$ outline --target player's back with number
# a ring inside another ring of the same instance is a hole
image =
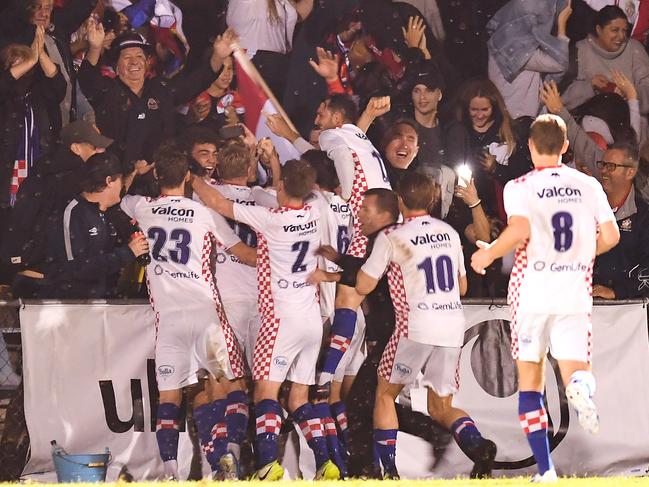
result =
[[[181,196],[162,196],[158,198],[149,198],[138,196],[126,196],[122,201],[122,209],[130,216],[136,219],[140,227],[149,241],[152,262],[147,269],[150,292],[155,304],[156,310],[198,307],[214,301],[214,284],[210,262],[210,258],[215,240],[228,249],[239,241],[230,230],[223,218],[199,203]]]
[[[525,247],[517,252],[515,265],[510,282],[510,290],[520,282],[519,307],[531,313],[570,314],[589,312],[592,305],[591,290],[592,268],[596,253],[597,230],[598,222],[605,221],[611,210],[601,186],[595,179],[569,167],[561,165],[532,171],[526,175],[507,184],[504,195],[507,216],[525,216],[530,222],[530,237]]]
[[[269,312],[267,305],[272,301],[272,310],[277,317],[288,316],[299,316],[300,311],[312,309],[317,303],[316,287],[307,282],[307,277],[317,268],[317,257],[315,253],[321,242],[320,215],[316,208],[307,204],[301,208],[282,207],[275,209],[235,204],[234,209],[235,219],[251,226],[257,233],[257,271],[260,296],[260,310],[264,315]]]
[[[407,314],[407,337],[417,342],[452,347],[461,347],[464,330],[464,317],[460,300],[461,290],[460,277],[466,274],[459,235],[451,226],[437,219],[427,215],[407,219],[404,223],[382,232],[376,240],[372,254],[366,265],[371,266],[374,257],[389,248],[391,265],[389,269],[389,278],[390,290],[397,314]]]

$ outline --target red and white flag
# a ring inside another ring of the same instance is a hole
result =
[[[254,133],[258,140],[265,137],[271,138],[282,164],[291,159],[300,159],[300,152],[287,140],[273,134],[267,126],[265,113],[272,114],[280,113],[291,125],[281,107],[270,91],[254,66],[241,50],[235,50],[235,70],[237,78],[237,90],[240,94],[243,105],[245,107],[244,122],[250,131]]]

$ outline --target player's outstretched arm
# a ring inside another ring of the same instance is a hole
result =
[[[243,263],[252,267],[256,267],[256,249],[251,247],[247,245],[242,242],[239,242],[233,246],[228,249],[228,252],[236,256]]]
[[[617,245],[620,239],[620,233],[616,222],[612,221],[607,221],[599,225],[599,234],[597,238],[596,251],[596,255],[600,255],[608,251]]]
[[[192,175],[192,185],[193,189],[198,195],[205,205],[223,216],[227,218],[234,219],[233,203],[222,196],[219,191],[211,187],[201,178]]]
[[[515,249],[529,237],[530,231],[529,220],[525,217],[515,215],[509,218],[508,225],[498,238],[490,244],[480,241],[476,242],[479,248],[472,256],[471,261],[471,265],[475,272],[479,274],[485,274],[485,269],[495,260],[501,257]]]

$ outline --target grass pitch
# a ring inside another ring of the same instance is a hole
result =
[[[262,485],[268,485],[278,487],[371,487],[375,486],[390,487],[477,487],[524,486],[531,485],[529,477],[518,477],[520,478],[480,480],[459,479],[449,480],[410,480],[390,481],[368,480],[326,481],[315,482],[311,481],[284,481],[267,483],[258,481],[219,482],[202,481],[196,482],[143,482],[107,484],[106,485],[121,487],[216,487],[220,485],[243,487],[258,487]],[[644,485],[649,486],[649,478],[639,477],[628,478],[618,477],[609,477],[607,478],[561,478],[553,485],[571,487],[623,487]],[[38,487],[59,487],[66,484],[44,484],[38,483]],[[76,487],[97,487],[97,484],[67,484]],[[0,483],[0,487],[16,487],[16,484]]]

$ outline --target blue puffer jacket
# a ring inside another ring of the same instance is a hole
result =
[[[487,25],[487,30],[490,36],[488,43],[489,52],[494,58],[506,80],[510,82],[518,75],[535,51],[540,48],[543,52],[564,65],[568,65],[568,52],[565,48],[565,43],[552,35],[552,29],[559,12],[565,8],[568,0],[511,0],[494,15]]]

